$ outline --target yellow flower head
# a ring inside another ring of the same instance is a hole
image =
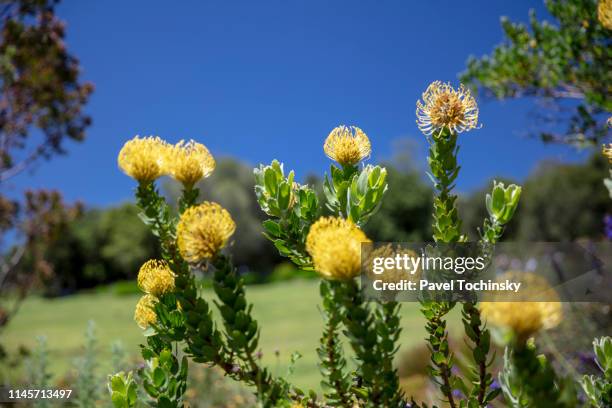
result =
[[[236,225],[228,211],[216,203],[210,202],[203,202],[202,204],[188,209],[181,216],[177,229],[177,242],[181,255],[186,261],[196,263],[204,260],[213,258],[225,245],[230,236],[235,232]]]
[[[352,222],[341,218],[331,217],[322,217],[311,226],[306,242],[306,249],[312,258],[315,270],[326,279],[337,280],[345,280],[353,278],[359,274],[361,267],[361,242],[370,242],[364,233]]]
[[[612,143],[611,143],[607,145],[608,146],[604,145],[602,147],[602,152],[604,156],[608,158],[609,162],[612,163]]]
[[[155,297],[151,295],[147,294],[142,296],[138,302],[135,309],[134,319],[140,328],[145,329],[157,321],[157,317],[155,313],[154,307],[157,301]]]
[[[181,141],[171,148],[170,159],[168,165],[168,170],[171,176],[182,183],[185,186],[191,187],[201,179],[209,176],[215,168],[215,161],[213,157],[205,146],[192,140],[188,142]]]
[[[175,275],[171,270],[167,262],[162,260],[149,260],[140,267],[137,280],[139,288],[146,293],[150,294],[157,297],[174,290],[175,286]]]
[[[339,126],[333,129],[325,141],[324,146],[324,152],[328,157],[342,165],[351,166],[356,164],[369,156],[371,152],[371,145],[367,136],[360,128],[356,127]]]
[[[528,299],[532,300],[537,297],[544,298],[548,301],[516,301],[512,302],[502,301],[480,303],[481,312],[486,320],[494,325],[511,329],[519,339],[524,340],[539,331],[554,328],[562,321],[562,307],[558,295],[543,277],[530,273],[510,271],[501,275],[497,280],[501,282],[508,280],[521,282],[523,287],[517,299]]]
[[[142,183],[146,183],[151,182],[165,174],[164,163],[165,163],[169,147],[167,143],[158,137],[149,137],[141,138],[138,135],[124,144],[118,156],[118,164],[121,170],[129,176]]]
[[[422,95],[422,102],[417,100],[417,124],[420,130],[426,135],[430,135],[434,132],[443,128],[447,128],[454,133],[460,133],[477,127],[479,110],[475,100],[470,91],[461,84],[457,91],[448,83],[443,83],[440,81],[434,81]]]
[[[598,20],[603,26],[609,30],[612,30],[612,0],[600,0],[598,4]]]

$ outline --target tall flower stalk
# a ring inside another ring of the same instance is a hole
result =
[[[435,242],[445,244],[463,242],[467,240],[461,229],[461,222],[457,209],[457,197],[453,191],[460,169],[458,162],[458,140],[459,134],[478,127],[478,107],[471,93],[462,85],[456,90],[450,85],[435,80],[422,95],[422,101],[417,101],[417,125],[426,136],[430,144],[428,160],[430,171],[430,177],[436,190],[433,213],[433,238]],[[454,357],[449,345],[446,316],[455,307],[455,302],[422,301],[422,312],[427,320],[426,328],[431,355],[431,372],[441,391],[451,408],[463,406],[463,402],[458,402],[453,391],[457,390],[466,397],[468,406],[486,406],[499,392],[488,389],[493,381],[491,374],[487,372],[490,343],[490,334],[481,318],[479,309],[474,302],[463,302],[462,319],[466,335],[470,341],[475,365],[471,374],[473,387],[468,388],[461,378],[453,374]],[[510,221],[520,197],[520,188],[516,186],[505,187],[501,183],[494,186],[493,194],[487,197],[487,207],[491,216],[484,224],[481,241],[482,248],[495,243],[501,236],[505,224]],[[495,201],[495,213],[492,207],[492,196]]]
[[[160,139],[152,137],[142,138],[137,137],[126,143],[118,158],[119,167],[128,175],[138,181],[136,196],[142,219],[160,240],[163,259],[147,261],[141,268],[138,278],[139,286],[144,293],[135,310],[135,319],[144,332],[148,343],[142,346],[142,355],[147,364],[138,373],[151,405],[167,407],[183,406],[184,393],[187,386],[188,356],[196,363],[214,364],[222,368],[228,376],[254,387],[262,404],[266,406],[276,406],[285,400],[317,407],[316,397],[308,396],[282,379],[273,376],[256,358],[260,328],[251,313],[252,306],[247,302],[243,279],[238,276],[230,257],[221,252],[235,231],[235,224],[228,211],[216,203],[207,202],[197,203],[199,192],[194,184],[211,174],[215,165],[214,159],[204,145],[191,141],[171,145]],[[120,373],[110,378],[109,387],[116,406],[134,406],[138,403],[134,392],[135,382],[132,373]],[[219,302],[214,302],[221,315],[223,330],[215,323],[210,303],[200,296],[193,271],[199,269],[213,270],[214,290]],[[174,214],[155,186],[156,179],[164,175],[172,176],[183,185],[183,193],[179,201],[178,214]],[[182,358],[178,352],[179,346],[185,354]]]
[[[331,131],[324,144],[324,153],[340,166],[332,165],[324,186],[326,205],[335,216],[315,220],[318,211],[316,199],[308,199],[315,195],[310,188],[294,183],[292,171],[286,178],[281,165],[277,162],[256,169],[256,192],[261,208],[272,218],[264,222],[267,235],[283,255],[287,256],[302,268],[315,270],[323,278],[320,285],[325,327],[318,350],[326,400],[331,406],[350,406],[354,404],[374,406],[399,406],[403,404],[397,374],[393,368],[393,359],[399,334],[399,305],[395,303],[370,305],[366,300],[356,280],[361,268],[361,243],[370,241],[360,229],[379,207],[387,186],[385,169],[379,166],[358,165],[371,154],[371,144],[365,132],[357,127],[339,126]],[[344,332],[359,364],[353,376],[346,371],[346,359],[343,354],[340,335]]]

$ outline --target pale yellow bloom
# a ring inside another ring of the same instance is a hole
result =
[[[235,232],[236,225],[228,211],[216,203],[210,202],[203,202],[202,204],[188,209],[181,216],[177,229],[177,242],[181,255],[186,261],[195,263],[213,258],[226,244],[231,235]]]
[[[183,184],[184,186],[191,187],[201,179],[209,176],[213,171],[215,167],[215,161],[213,157],[205,146],[192,140],[188,142],[181,141],[171,148],[170,157],[168,164],[168,171],[171,176]]]
[[[497,280],[501,282],[508,280],[522,283],[521,291],[516,296],[517,301],[512,302],[502,301],[481,302],[480,306],[483,317],[491,324],[511,329],[519,339],[525,340],[530,336],[541,330],[547,330],[555,327],[562,321],[562,305],[556,292],[543,277],[530,273],[514,271],[510,271],[501,275]],[[546,299],[546,301],[532,301],[537,298]],[[523,299],[528,299],[531,301],[519,301]]]
[[[417,124],[419,128],[425,135],[429,135],[443,128],[447,128],[454,133],[460,133],[477,127],[479,110],[475,100],[470,91],[461,84],[457,91],[448,83],[443,83],[440,81],[434,81],[422,95],[422,102],[417,100]]]
[[[156,323],[157,319],[155,312],[154,307],[158,300],[152,295],[147,294],[142,296],[138,302],[135,309],[134,319],[140,328],[144,329],[148,328],[152,324]]]
[[[118,156],[118,164],[121,170],[129,176],[142,183],[146,183],[151,182],[165,174],[165,167],[168,151],[170,147],[167,143],[158,137],[149,137],[141,138],[138,135],[124,144]]]
[[[333,129],[326,139],[324,145],[324,152],[328,157],[342,165],[351,166],[356,164],[369,156],[371,152],[371,145],[367,136],[360,128],[356,127],[339,126]]]
[[[601,24],[607,29],[612,30],[612,0],[600,0],[598,4],[598,19]]]
[[[359,274],[361,267],[361,242],[370,242],[363,231],[350,221],[334,217],[322,217],[311,226],[306,241],[306,248],[311,257],[316,271],[326,279],[337,280],[345,280],[353,278]]]
[[[602,152],[604,156],[608,159],[611,164],[612,162],[612,143],[611,143],[607,145],[608,146],[604,145],[602,147]]]
[[[175,275],[171,270],[167,262],[162,260],[149,260],[140,267],[137,280],[139,288],[144,291],[144,292],[158,297],[174,290],[175,286]]]

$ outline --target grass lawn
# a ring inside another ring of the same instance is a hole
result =
[[[140,330],[132,320],[133,312],[138,296],[105,294],[84,294],[50,300],[32,297],[25,302],[18,314],[3,333],[1,343],[13,354],[21,344],[32,349],[36,343],[36,337],[42,335],[47,337],[51,369],[54,374],[61,375],[71,368],[75,358],[81,354],[84,342],[84,334],[89,320],[94,320],[100,347],[101,373],[112,370],[108,363],[111,343],[119,339],[130,355],[138,356],[138,346],[143,340]],[[284,376],[292,352],[299,351],[303,357],[297,362],[292,380],[297,386],[319,389],[319,376],[317,364],[316,349],[321,331],[322,320],[318,308],[319,298],[317,281],[294,281],[286,283],[252,286],[247,289],[248,300],[254,304],[254,313],[262,328],[260,345],[262,349],[264,362],[276,373]],[[424,335],[423,320],[416,303],[405,303],[403,307],[403,331],[401,339],[402,351],[423,342]],[[275,357],[275,351],[279,351],[279,357]],[[207,291],[206,296],[213,295]]]

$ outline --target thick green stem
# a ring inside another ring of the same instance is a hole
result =
[[[275,406],[278,402],[288,398],[300,401],[304,398],[303,393],[280,378],[274,378],[266,368],[260,366],[255,356],[259,339],[259,331],[257,322],[252,316],[252,305],[247,303],[244,287],[244,280],[238,276],[236,269],[229,258],[223,255],[219,255],[210,262],[214,268],[214,278],[213,287],[220,301],[217,305],[223,319],[225,330],[225,336],[230,354],[230,361],[222,359],[220,354],[216,362],[223,367],[230,376],[257,388],[258,393],[269,406]],[[311,400],[310,404],[315,404],[315,400]]]
[[[443,243],[452,243],[459,242],[464,239],[461,233],[461,222],[458,216],[456,205],[457,196],[451,193],[460,168],[457,163],[457,134],[451,132],[445,127],[433,136],[433,141],[430,145],[428,161],[430,166],[431,173],[437,193],[434,199],[433,224],[433,237],[436,242]],[[432,373],[441,379],[440,388],[451,408],[455,408],[456,404],[452,392],[452,370],[453,358],[449,347],[445,316],[454,306],[454,302],[427,302],[422,305],[422,310],[428,321],[427,328],[432,355]]]
[[[346,334],[360,364],[357,373],[362,386],[367,390],[367,405],[376,407],[384,406],[383,402],[384,398],[383,391],[387,385],[381,372],[382,368],[380,364],[382,358],[375,326],[375,317],[371,312],[367,302],[355,280],[343,282],[343,293],[342,299],[344,310],[344,324],[346,328]]]
[[[342,347],[339,337],[342,319],[341,298],[341,282],[322,280],[320,284],[320,288],[325,324],[324,333],[320,340],[321,345],[317,350],[319,355],[321,372],[325,379],[321,382],[323,387],[327,390],[325,394],[326,402],[332,406],[347,407],[352,406],[353,402],[350,392],[350,381],[346,372],[345,373],[346,363]]]
[[[380,302],[376,315],[376,331],[380,337],[379,346],[382,359],[380,364],[383,378],[386,385],[384,389],[383,396],[384,405],[388,407],[405,407],[404,396],[400,387],[398,374],[393,364],[394,358],[398,348],[396,344],[401,332],[400,321],[400,304],[394,301],[387,302]]]

